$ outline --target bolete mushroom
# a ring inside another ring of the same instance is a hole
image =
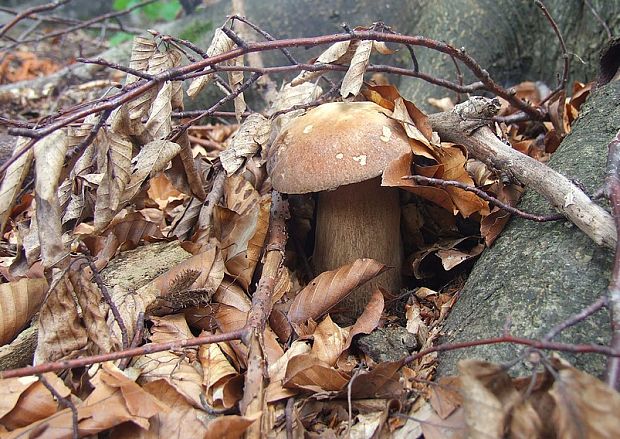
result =
[[[373,290],[379,286],[397,292],[401,285],[402,248],[400,230],[400,209],[398,189],[381,186],[381,174],[389,162],[410,151],[409,141],[401,125],[389,117],[390,111],[372,102],[324,103],[287,124],[274,142],[268,154],[267,165],[274,189],[287,194],[303,194],[318,191],[315,240],[313,264],[317,272],[332,270],[360,258],[373,258],[393,268],[358,288],[345,299],[344,304],[357,316],[362,312]]]

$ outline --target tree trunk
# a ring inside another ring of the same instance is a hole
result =
[[[515,335],[540,339],[551,328],[596,300],[601,294],[605,294],[609,282],[613,253],[610,249],[597,246],[577,228],[566,222],[540,224],[520,219],[513,219],[491,249],[486,250],[475,266],[456,304],[447,320],[443,342],[456,342],[498,336],[509,317],[512,322],[511,332]],[[615,81],[595,91],[582,110],[582,115],[549,163],[551,167],[583,185],[588,193],[592,193],[603,184],[608,143],[615,135],[620,126],[620,81]],[[480,347],[444,353],[440,357],[439,368],[440,374],[454,373],[458,359],[478,357],[501,362],[517,358],[523,347],[511,345],[480,346]],[[584,322],[563,332],[556,340],[572,343],[593,343],[608,344],[610,336],[610,325],[607,311],[602,311]],[[605,367],[605,358],[592,354],[566,355],[578,368],[600,375]],[[548,203],[532,191],[527,191],[519,207],[528,212],[548,212]]]

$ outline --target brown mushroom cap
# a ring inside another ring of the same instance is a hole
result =
[[[401,125],[388,117],[390,111],[372,102],[354,102],[348,103],[338,102],[324,104],[309,111],[286,125],[275,141],[268,154],[267,167],[274,188],[283,193],[298,194],[328,190],[373,178],[381,174],[389,162],[410,151],[409,141]]]

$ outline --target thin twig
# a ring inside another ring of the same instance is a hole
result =
[[[99,119],[95,125],[91,129],[86,137],[71,151],[67,155],[67,159],[70,160],[75,157],[81,154],[92,142],[96,137],[99,131],[106,122],[109,117],[111,113],[111,110],[104,110],[100,115]]]
[[[411,175],[402,177],[403,180],[412,180],[420,184],[443,187],[456,187],[475,194],[479,197],[492,204],[510,213],[525,219],[537,222],[543,222],[556,221],[565,219],[565,216],[561,214],[543,215],[539,215],[528,213],[509,205],[494,197],[488,194],[482,190],[473,186],[468,185],[458,181],[446,180],[421,176],[419,175]]]
[[[66,17],[51,15],[31,14],[23,19],[34,20],[41,22],[54,23],[70,25],[76,25],[82,23],[82,21]],[[105,23],[91,23],[88,28],[103,29],[109,28],[113,30],[118,30],[130,33],[138,34],[143,32],[143,29],[136,28],[127,26],[122,23],[113,24]],[[22,12],[5,6],[0,6],[0,12],[4,12],[13,15],[18,15]]]
[[[565,89],[567,84],[570,65],[570,60],[568,52],[562,35],[557,24],[541,0],[535,0],[535,3],[542,12],[547,20],[550,24],[559,42],[562,53],[562,57],[564,61],[562,76],[556,89],[548,96],[544,99],[547,101],[553,96]]]
[[[232,21],[237,20],[243,22],[264,37],[267,41],[277,41],[274,37],[250,21],[246,18],[238,15],[233,15],[229,17]],[[293,64],[299,64],[289,51],[285,48],[281,48],[280,50],[287,59]]]
[[[20,21],[38,12],[47,11],[55,9],[71,1],[72,0],[60,0],[53,2],[37,6],[32,7],[25,10],[17,15],[0,29],[0,37],[4,36],[6,33]]]
[[[240,339],[245,332],[245,328],[220,334],[206,335],[188,339],[176,340],[160,343],[152,343],[144,345],[140,347],[102,354],[78,358],[70,360],[64,360],[2,371],[0,371],[0,379],[33,375],[91,365],[97,363],[116,360],[129,357],[140,356],[170,350],[179,350],[183,348]]]
[[[609,191],[609,199],[612,209],[616,229],[620,235],[620,130],[609,144],[607,167],[606,185]],[[620,349],[620,238],[615,249],[614,263],[611,280],[609,286],[609,306],[612,334],[611,349]],[[607,365],[607,384],[616,390],[620,389],[620,359],[609,359]]]
[[[131,13],[132,11],[152,3],[158,0],[145,0],[122,11],[108,13],[80,23],[58,31],[43,35],[40,37],[15,42],[15,43],[5,48],[6,49],[10,49],[20,44],[24,44],[43,41],[43,40],[65,35],[80,29],[86,28],[95,23],[114,18]]]
[[[293,428],[293,414],[295,399],[294,397],[290,397],[287,401],[285,409],[286,439],[294,439]]]
[[[78,411],[76,407],[70,399],[62,396],[48,381],[43,374],[38,374],[37,376],[42,385],[49,391],[58,402],[62,406],[67,408],[71,410],[72,416],[72,439],[79,439],[78,418]]]
[[[101,292],[102,297],[108,305],[117,324],[121,333],[122,343],[123,349],[128,349],[129,344],[127,328],[122,317],[107,288],[100,275],[98,270],[93,261],[92,256],[87,246],[82,242],[80,242],[78,247],[83,254],[81,258],[85,259],[87,264],[92,271],[93,279]]]
[[[590,1],[591,0],[584,0],[584,2],[594,16],[595,18],[601,25],[604,29],[607,35],[609,41],[612,39],[613,35],[608,25],[607,24],[598,13],[593,6]]]
[[[594,353],[620,359],[620,350],[614,349],[610,347],[593,344],[574,344],[546,341],[542,341],[509,335],[505,336],[448,344],[442,344],[428,348],[415,354],[410,355],[404,358],[404,363],[409,363],[435,352],[443,352],[485,345],[504,344],[514,344],[527,346],[541,350],[551,350],[578,353]]]
[[[94,59],[78,57],[75,61],[86,64],[92,64],[99,65],[120,71],[133,75],[140,78],[148,80],[153,80],[154,76],[148,73],[115,63],[106,60],[101,58]]]
[[[134,348],[138,346],[142,342],[144,335],[144,312],[140,311],[137,317],[136,326],[134,336],[131,343],[129,347]],[[131,361],[131,357],[127,357],[122,359],[119,363],[119,369],[124,370],[128,366],[130,361]]]
[[[607,295],[602,295],[601,297],[587,307],[555,326],[543,337],[543,341],[549,341],[566,329],[579,323],[602,308],[608,306],[609,301]]]

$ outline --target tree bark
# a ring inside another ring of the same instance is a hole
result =
[[[515,335],[540,339],[554,326],[593,302],[607,290],[614,251],[597,245],[573,225],[565,222],[539,224],[521,219],[513,219],[491,249],[486,250],[476,264],[456,304],[447,320],[443,342],[456,342],[499,336],[508,318],[512,323],[511,331]],[[588,193],[592,193],[603,184],[608,143],[618,130],[620,118],[620,80],[593,91],[571,133],[551,159],[549,165],[569,178],[582,184]],[[460,359],[476,357],[502,362],[517,358],[522,348],[510,345],[495,345],[447,352],[440,355],[439,374],[455,373],[457,363]],[[563,332],[557,340],[572,343],[593,343],[608,344],[610,337],[610,326],[608,314],[602,311],[584,322]],[[600,375],[604,370],[605,358],[589,354],[565,355],[578,368]],[[548,203],[530,189],[518,207],[529,212],[548,212]],[[518,372],[526,372],[521,366]]]

